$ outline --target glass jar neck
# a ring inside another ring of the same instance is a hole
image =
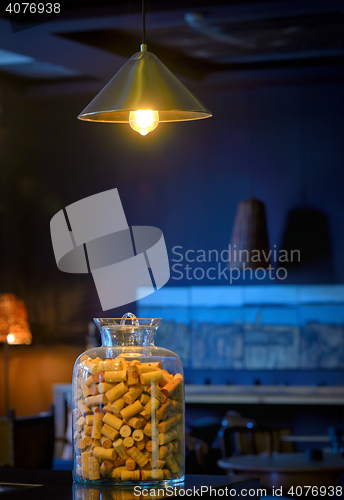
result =
[[[154,340],[155,328],[143,328],[137,327],[131,328],[127,326],[112,328],[102,327],[100,331],[101,335],[102,345],[111,347],[120,346],[154,346]]]

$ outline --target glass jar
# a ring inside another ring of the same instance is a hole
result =
[[[184,423],[184,393],[183,370],[179,357],[170,350],[154,346],[154,336],[162,319],[140,319],[131,313],[127,313],[120,319],[99,318],[94,320],[100,331],[102,340],[102,346],[88,350],[79,357],[75,363],[73,375],[73,436],[74,466],[73,477],[75,481],[90,484],[108,483],[122,485],[168,483],[177,483],[184,480],[185,438]]]

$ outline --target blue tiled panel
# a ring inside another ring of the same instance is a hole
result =
[[[241,369],[243,366],[243,339],[241,325],[234,325],[210,323],[193,323],[191,332],[192,338],[192,368],[197,369]]]
[[[167,348],[177,354],[180,358],[185,369],[191,367],[191,342],[190,327],[184,322],[167,321],[162,322],[157,334],[155,344],[158,346]]]
[[[339,369],[344,368],[344,326],[318,323],[314,322],[306,325],[302,330],[300,350],[301,354],[300,364],[300,368],[305,369],[323,368],[330,369]]]
[[[244,345],[244,369],[264,369],[268,370],[277,369],[294,369],[298,368],[299,362],[299,328],[286,325],[250,325],[246,324],[243,335]]]
[[[251,287],[193,287],[170,290],[160,289],[157,299],[153,293],[144,304],[138,306],[139,317],[162,317],[163,321],[156,338],[156,344],[170,349],[179,355],[186,369],[197,370],[270,370],[339,370],[344,368],[344,287],[340,285],[328,286],[299,286]]]

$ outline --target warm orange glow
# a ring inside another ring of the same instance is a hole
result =
[[[129,121],[130,127],[134,130],[138,132],[142,135],[146,135],[157,127],[159,123],[159,114],[157,110],[138,110],[136,111],[131,111],[129,115]]]
[[[0,342],[5,342],[9,344],[31,344],[32,338],[29,326],[27,313],[25,305],[23,301],[18,299],[14,294],[6,294],[0,295]]]
[[[10,343],[14,343],[15,339],[15,336],[12,334],[8,334],[7,337],[7,343],[12,344]]]

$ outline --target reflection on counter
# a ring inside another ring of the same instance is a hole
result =
[[[176,486],[168,485],[166,486],[162,485],[158,486],[150,485],[139,485],[132,487],[123,487],[123,488],[116,486],[87,486],[74,483],[73,486],[73,500],[139,500],[144,498],[148,500],[153,499],[157,499],[167,497],[182,496],[178,494],[182,489],[184,492],[185,483],[181,483]]]

